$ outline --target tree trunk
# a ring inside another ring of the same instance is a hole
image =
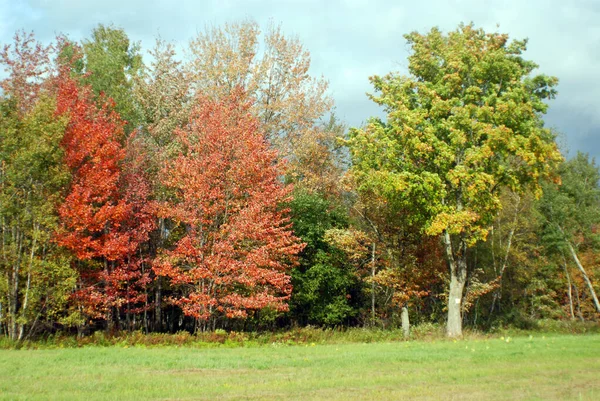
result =
[[[161,303],[162,297],[162,286],[163,276],[156,276],[155,299],[155,305],[154,320],[154,331],[158,332],[162,332],[163,330],[162,307]]]
[[[582,323],[583,322],[585,321],[581,309],[581,305],[578,287],[577,287],[576,283],[573,283],[573,286],[577,302],[577,315]]]
[[[596,311],[600,313],[600,303],[593,287],[592,283],[587,274],[585,270],[579,260],[574,248],[571,243],[567,240],[567,244],[573,258],[578,268],[581,272],[592,296]]]
[[[450,270],[450,285],[448,299],[448,311],[446,332],[449,337],[462,337],[462,306],[461,308],[464,286],[465,288],[467,270],[466,257],[466,243],[461,239],[459,252],[455,255],[452,249],[452,244],[450,236],[448,232],[444,231],[443,236],[446,254]]]
[[[154,305],[154,331],[161,332],[163,331],[162,306],[161,302],[162,300],[162,285],[163,277],[158,275],[155,279],[156,281]],[[164,218],[159,218],[159,248],[162,249],[165,241],[167,237],[166,222]]]
[[[19,279],[21,260],[21,255],[23,244],[23,236],[19,230],[14,230],[15,233],[14,238],[17,244],[17,253],[15,257],[16,260],[13,262],[12,277],[12,287],[10,290],[9,316],[10,322],[9,328],[11,340],[17,341],[18,337],[17,315],[19,310]]]
[[[447,334],[450,337],[458,337],[462,336],[462,298],[466,280],[466,261],[464,255],[460,255],[455,262],[455,267],[454,271],[451,271],[451,277],[449,294],[448,305]]]
[[[402,307],[402,310],[401,321],[402,325],[403,337],[408,340],[410,333],[410,324],[408,310],[407,306],[406,305]]]
[[[29,301],[29,296],[31,285],[31,278],[34,258],[36,250],[37,238],[37,226],[34,222],[33,229],[33,240],[31,249],[30,254],[28,270],[27,275],[27,280],[24,298],[23,305],[21,309],[21,314],[24,321],[19,324],[19,329],[18,339],[20,342],[23,338],[25,329],[25,321],[27,320],[25,315],[27,312]]]
[[[374,241],[372,245],[371,266],[372,268],[371,271],[371,322],[372,326],[375,326],[375,279],[376,267],[375,260],[376,246]]]
[[[502,265],[499,272],[496,271],[496,263],[494,253],[494,249],[493,236],[492,239],[492,255],[495,273],[498,274],[498,288],[494,292],[492,304],[490,311],[489,321],[491,320],[496,304],[500,300],[502,293],[503,275],[507,267],[509,257],[512,244],[512,241],[515,231],[519,213],[519,207],[521,200],[520,196],[515,194],[517,200],[514,209],[514,214],[512,224],[507,241],[506,251],[504,256]],[[500,246],[503,244],[500,238]],[[500,303],[499,306],[500,309]]]
[[[131,300],[130,294],[129,285],[127,282],[126,286],[125,317],[125,322],[126,330],[130,331],[130,333],[133,329],[132,324],[132,320],[130,311],[131,307],[130,298]]]
[[[4,333],[4,324],[2,323],[4,320],[3,304],[1,300],[0,301],[0,335],[1,337]]]
[[[23,305],[21,309],[21,314],[23,318],[24,321],[26,320],[25,314],[27,310],[29,294],[30,289],[31,285],[31,270],[29,270],[27,276],[27,281]],[[23,338],[25,329],[25,324],[24,322],[19,322],[18,336],[17,338],[20,342]]]
[[[568,295],[570,310],[571,319],[575,321],[574,307],[572,293],[572,286],[567,264],[564,254],[562,256],[564,268],[567,280],[568,288]]]

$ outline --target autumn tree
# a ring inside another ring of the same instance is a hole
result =
[[[331,131],[315,131],[315,126],[331,109],[333,105],[332,100],[327,93],[328,83],[322,78],[313,78],[309,72],[311,62],[310,55],[298,38],[284,36],[280,26],[271,25],[262,36],[258,24],[252,21],[225,24],[221,27],[209,27],[190,42],[191,59],[189,67],[193,80],[196,93],[215,98],[221,98],[230,94],[239,86],[245,90],[244,98],[253,100],[251,111],[261,124],[265,137],[278,149],[280,157],[292,159],[303,157],[294,155],[301,142],[306,146],[315,135],[331,134]],[[298,165],[296,169],[303,169],[310,175],[310,165]]]
[[[70,293],[74,284],[75,276],[69,265],[68,260],[51,241],[58,222],[56,209],[62,195],[62,188],[68,183],[68,173],[63,163],[60,145],[65,126],[65,119],[55,119],[54,114],[54,101],[46,95],[40,97],[31,109],[23,115],[19,110],[18,103],[11,98],[0,100],[0,220],[2,240],[0,247],[0,271],[3,277],[0,287],[0,301],[2,312],[0,322],[7,324],[9,336],[14,340],[20,340],[33,331],[34,325],[60,308],[57,317],[66,309],[66,298]]]
[[[66,124],[65,118],[54,118],[55,102],[48,81],[54,72],[51,61],[53,46],[44,46],[37,42],[32,34],[17,32],[13,43],[4,47],[0,53],[0,63],[7,75],[0,83],[2,90],[0,97],[0,239],[0,330],[14,340],[21,340],[35,332],[36,328],[47,323],[64,322],[67,300],[72,290],[76,276],[69,264],[69,258],[51,241],[58,224],[57,207],[63,195],[62,190],[69,178],[60,144]]]
[[[40,92],[47,81],[52,70],[51,56],[54,48],[50,45],[46,46],[35,40],[34,34],[23,31],[15,32],[13,44],[4,45],[0,52],[0,62],[8,76],[0,82],[0,87],[3,92],[3,97],[9,97],[15,102],[18,111],[24,113],[31,110],[37,101]]]
[[[545,219],[545,225],[544,236],[547,244],[573,261],[583,278],[591,296],[596,312],[600,313],[600,304],[592,280],[580,259],[579,253],[586,249],[596,249],[600,243],[596,228],[600,222],[600,189],[599,185],[600,177],[600,172],[593,159],[589,161],[589,156],[579,152],[574,158],[562,164],[560,170],[562,185],[549,184],[545,186],[544,193],[540,207]]]
[[[124,124],[111,103],[98,108],[94,103],[92,91],[89,87],[82,87],[73,79],[69,77],[68,71],[63,71],[59,80],[58,96],[56,114],[62,118],[67,118],[68,122],[62,143],[65,155],[65,161],[71,174],[71,182],[65,199],[59,210],[62,226],[57,235],[57,242],[71,251],[78,260],[77,266],[82,278],[77,295],[84,308],[84,314],[91,317],[106,319],[110,327],[114,323],[119,324],[122,312],[129,321],[131,314],[137,312],[146,295],[141,291],[149,279],[147,274],[142,274],[141,267],[140,247],[148,238],[148,234],[153,228],[153,219],[148,203],[149,188],[133,149],[129,153],[124,138]]]
[[[154,47],[148,53],[152,61],[147,65],[142,66],[139,74],[135,76],[132,82],[132,90],[131,94],[140,110],[141,117],[142,135],[145,141],[149,141],[153,158],[164,161],[163,156],[154,154],[160,150],[173,145],[174,131],[188,121],[191,102],[190,89],[192,84],[189,73],[186,72],[182,63],[176,59],[176,53],[173,45],[157,37]]]
[[[548,176],[561,158],[551,132],[543,127],[541,116],[548,110],[544,100],[554,97],[557,79],[543,75],[531,76],[536,64],[523,58],[527,41],[509,41],[506,34],[487,34],[471,25],[464,25],[446,35],[436,28],[424,35],[415,32],[405,36],[412,48],[409,58],[409,76],[394,74],[370,78],[378,94],[370,97],[387,111],[387,121],[373,117],[364,128],[351,131],[350,149],[353,161],[353,170],[361,189],[370,189],[391,202],[403,204],[412,211],[413,218],[428,235],[441,236],[450,272],[448,299],[447,335],[454,337],[462,335],[461,307],[468,270],[469,249],[478,241],[486,238],[490,224],[499,207],[499,190],[507,187],[517,193],[530,186],[539,194],[539,179]]]
[[[554,285],[562,268],[555,266],[555,260],[549,256],[542,240],[543,219],[538,209],[538,201],[532,191],[524,191],[517,193],[506,188],[499,193],[501,207],[497,212],[491,224],[485,241],[478,242],[471,250],[473,256],[469,261],[471,273],[466,284],[465,295],[463,302],[463,321],[484,328],[506,324],[524,327],[539,318],[556,318],[564,315],[557,299],[553,294],[556,289]]]
[[[161,170],[165,163],[177,156],[179,145],[174,132],[188,122],[191,107],[190,74],[185,71],[182,62],[177,60],[174,46],[158,37],[154,47],[148,52],[152,62],[143,66],[140,74],[134,77],[131,95],[140,111],[140,126],[134,140],[140,149],[140,154],[145,160],[146,171],[151,185],[151,200],[162,203],[167,200],[168,189],[164,186],[160,176]],[[150,234],[150,253],[154,256],[167,245],[168,232],[174,222],[162,217],[157,217],[157,230]],[[158,276],[154,282],[154,315],[153,330],[162,330],[163,324],[163,287],[164,277]]]
[[[294,184],[296,190],[319,195],[333,201],[340,200],[344,191],[343,184],[343,176],[348,166],[347,154],[343,146],[343,140],[345,136],[346,126],[332,113],[329,119],[316,125],[305,132],[299,140],[295,142],[292,156],[288,158],[288,166],[286,170],[286,179]]]
[[[357,194],[350,211],[353,218],[353,230],[359,230],[368,240],[367,264],[363,262],[362,277],[368,284],[370,303],[370,321],[371,325],[395,323],[400,312],[404,313],[404,321],[408,324],[406,316],[409,310],[414,317],[418,318],[415,309],[417,305],[422,312],[428,309],[421,300],[430,294],[432,300],[439,293],[440,275],[440,246],[420,231],[411,209],[401,202],[389,202],[387,198],[367,187],[359,187],[353,171],[349,171],[344,178],[345,184]],[[342,247],[355,253],[360,247],[351,242]]]
[[[284,312],[292,289],[288,272],[302,246],[292,232],[287,212],[279,206],[289,198],[290,188],[282,185],[278,178],[280,171],[275,152],[270,150],[260,129],[260,122],[250,114],[251,105],[239,91],[219,100],[200,97],[192,110],[188,124],[174,132],[182,152],[176,158],[167,161],[162,172],[163,185],[169,189],[171,196],[169,201],[158,204],[159,216],[173,220],[178,225],[171,230],[172,235],[180,236],[173,248],[164,252],[154,265],[154,272],[168,278],[172,286],[181,290],[171,301],[182,308],[184,315],[193,317],[202,329],[215,327],[217,317],[244,318],[254,311],[266,308]]]

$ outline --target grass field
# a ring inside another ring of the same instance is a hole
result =
[[[402,399],[449,400],[600,400],[600,335],[556,336],[540,336],[453,341],[338,344],[289,346],[277,344],[262,347],[201,349],[185,347],[95,347],[37,350],[0,350],[0,400],[36,399],[133,400],[149,399],[246,400],[299,400],[316,399],[339,400],[398,400]]]

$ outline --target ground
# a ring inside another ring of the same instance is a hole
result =
[[[397,400],[404,399],[439,400],[600,400],[600,335],[554,336],[540,334],[515,338],[421,341],[374,343],[285,345],[276,343],[269,346],[202,349],[191,347],[159,347],[153,348],[121,346],[34,350],[0,350],[0,400],[81,399],[88,401],[104,399],[135,400],[143,399],[170,400],[176,399],[189,400]]]

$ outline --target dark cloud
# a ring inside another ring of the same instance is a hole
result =
[[[556,130],[559,134],[558,142],[564,155],[573,156],[577,151],[586,152],[600,161],[600,125],[597,120],[596,116],[575,106],[560,103],[551,109],[546,117],[546,125]]]
[[[507,32],[514,38],[529,38],[529,49],[526,56],[540,64],[540,71],[560,77],[559,98],[552,103],[547,123],[563,132],[571,152],[580,149],[600,157],[600,114],[598,110],[600,95],[600,0],[443,0],[412,2],[392,0],[302,0],[203,0],[126,0],[83,1],[79,0],[32,0],[26,1],[0,0],[0,42],[7,43],[16,29],[36,30],[37,36],[48,42],[60,31],[75,39],[86,37],[97,23],[111,23],[124,27],[133,40],[140,40],[145,47],[149,47],[158,33],[165,39],[175,41],[184,47],[188,40],[207,25],[217,25],[227,21],[251,18],[265,26],[271,21],[282,24],[285,32],[298,36],[312,54],[314,75],[323,75],[330,81],[332,94],[336,101],[338,114],[351,125],[357,125],[379,111],[364,94],[371,91],[368,76],[394,71],[405,72],[408,49],[402,35],[415,30],[423,32],[434,26],[447,30],[453,29],[461,22],[473,22],[487,30]]]

